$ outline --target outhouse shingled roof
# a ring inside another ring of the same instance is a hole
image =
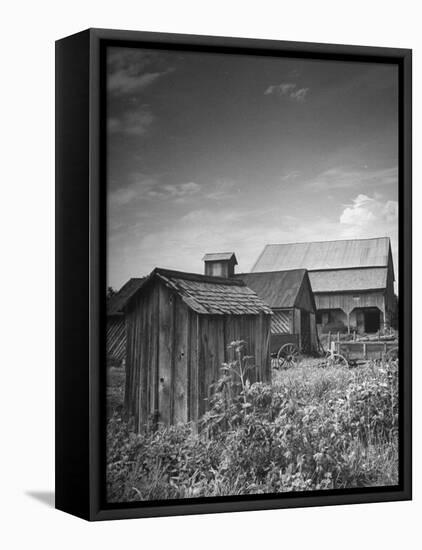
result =
[[[272,314],[271,309],[262,299],[241,280],[207,276],[203,275],[156,268],[145,281],[140,290],[145,289],[150,282],[156,278],[160,280],[169,288],[175,291],[186,304],[190,308],[197,313],[219,315],[229,314],[234,315],[256,315],[261,313]]]

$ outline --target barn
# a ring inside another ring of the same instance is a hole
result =
[[[394,293],[394,271],[390,240],[387,236],[378,238],[278,244],[267,244],[251,271],[256,272],[303,268],[308,270],[317,309],[317,327],[323,332],[334,330],[363,333],[376,333],[392,326],[396,313],[396,297]]]
[[[241,280],[173,271],[156,268],[129,300],[125,309],[127,344],[126,368],[125,408],[128,415],[134,418],[137,429],[149,421],[171,424],[189,421],[196,422],[205,412],[210,385],[220,377],[222,364],[228,360],[228,345],[233,341],[241,339],[247,342],[247,354],[255,357],[255,369],[249,372],[251,382],[258,380],[271,381],[270,340],[271,309]]]
[[[126,328],[124,308],[131,297],[140,287],[145,278],[132,278],[122,286],[120,290],[110,297],[107,301],[107,317],[106,340],[106,349],[107,365],[120,366],[124,363],[126,353]]]
[[[241,279],[265,302],[269,305],[273,312],[271,320],[271,351],[275,352],[287,343],[293,342],[300,348],[303,353],[312,353],[318,350],[318,343],[316,323],[316,308],[313,294],[308,274],[304,268],[293,270],[236,274],[235,278]]]

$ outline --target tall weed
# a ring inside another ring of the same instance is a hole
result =
[[[248,376],[252,361],[242,355],[243,342],[233,342],[234,360],[222,366],[222,376],[214,386],[208,409],[198,428],[189,424],[161,428],[134,435],[116,412],[108,422],[107,443],[107,480],[109,501],[155,500],[204,496],[269,493],[398,484],[398,362],[378,364],[372,363],[358,369],[302,367],[279,373],[273,385],[258,383],[250,384]]]

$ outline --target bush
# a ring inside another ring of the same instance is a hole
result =
[[[354,371],[336,367],[329,368],[301,367],[280,373],[274,384],[249,383],[250,358],[242,357],[243,344],[238,342],[233,344],[236,357],[233,362],[223,365],[221,378],[214,387],[208,410],[199,426],[199,432],[190,424],[161,428],[135,435],[116,413],[108,424],[107,475],[109,501],[120,501],[182,498],[225,495],[267,493],[397,484],[398,438],[397,363],[371,364]]]

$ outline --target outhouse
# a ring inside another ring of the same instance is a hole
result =
[[[205,413],[211,385],[220,378],[222,364],[228,360],[228,346],[233,341],[242,340],[246,341],[246,353],[253,357],[254,368],[247,373],[251,381],[271,381],[270,342],[271,310],[262,299],[241,280],[237,279],[187,273],[156,268],[146,279],[129,301],[125,309],[126,325],[126,372],[125,405],[126,413],[135,420],[135,426],[139,431],[146,422],[169,424],[198,420]]]

